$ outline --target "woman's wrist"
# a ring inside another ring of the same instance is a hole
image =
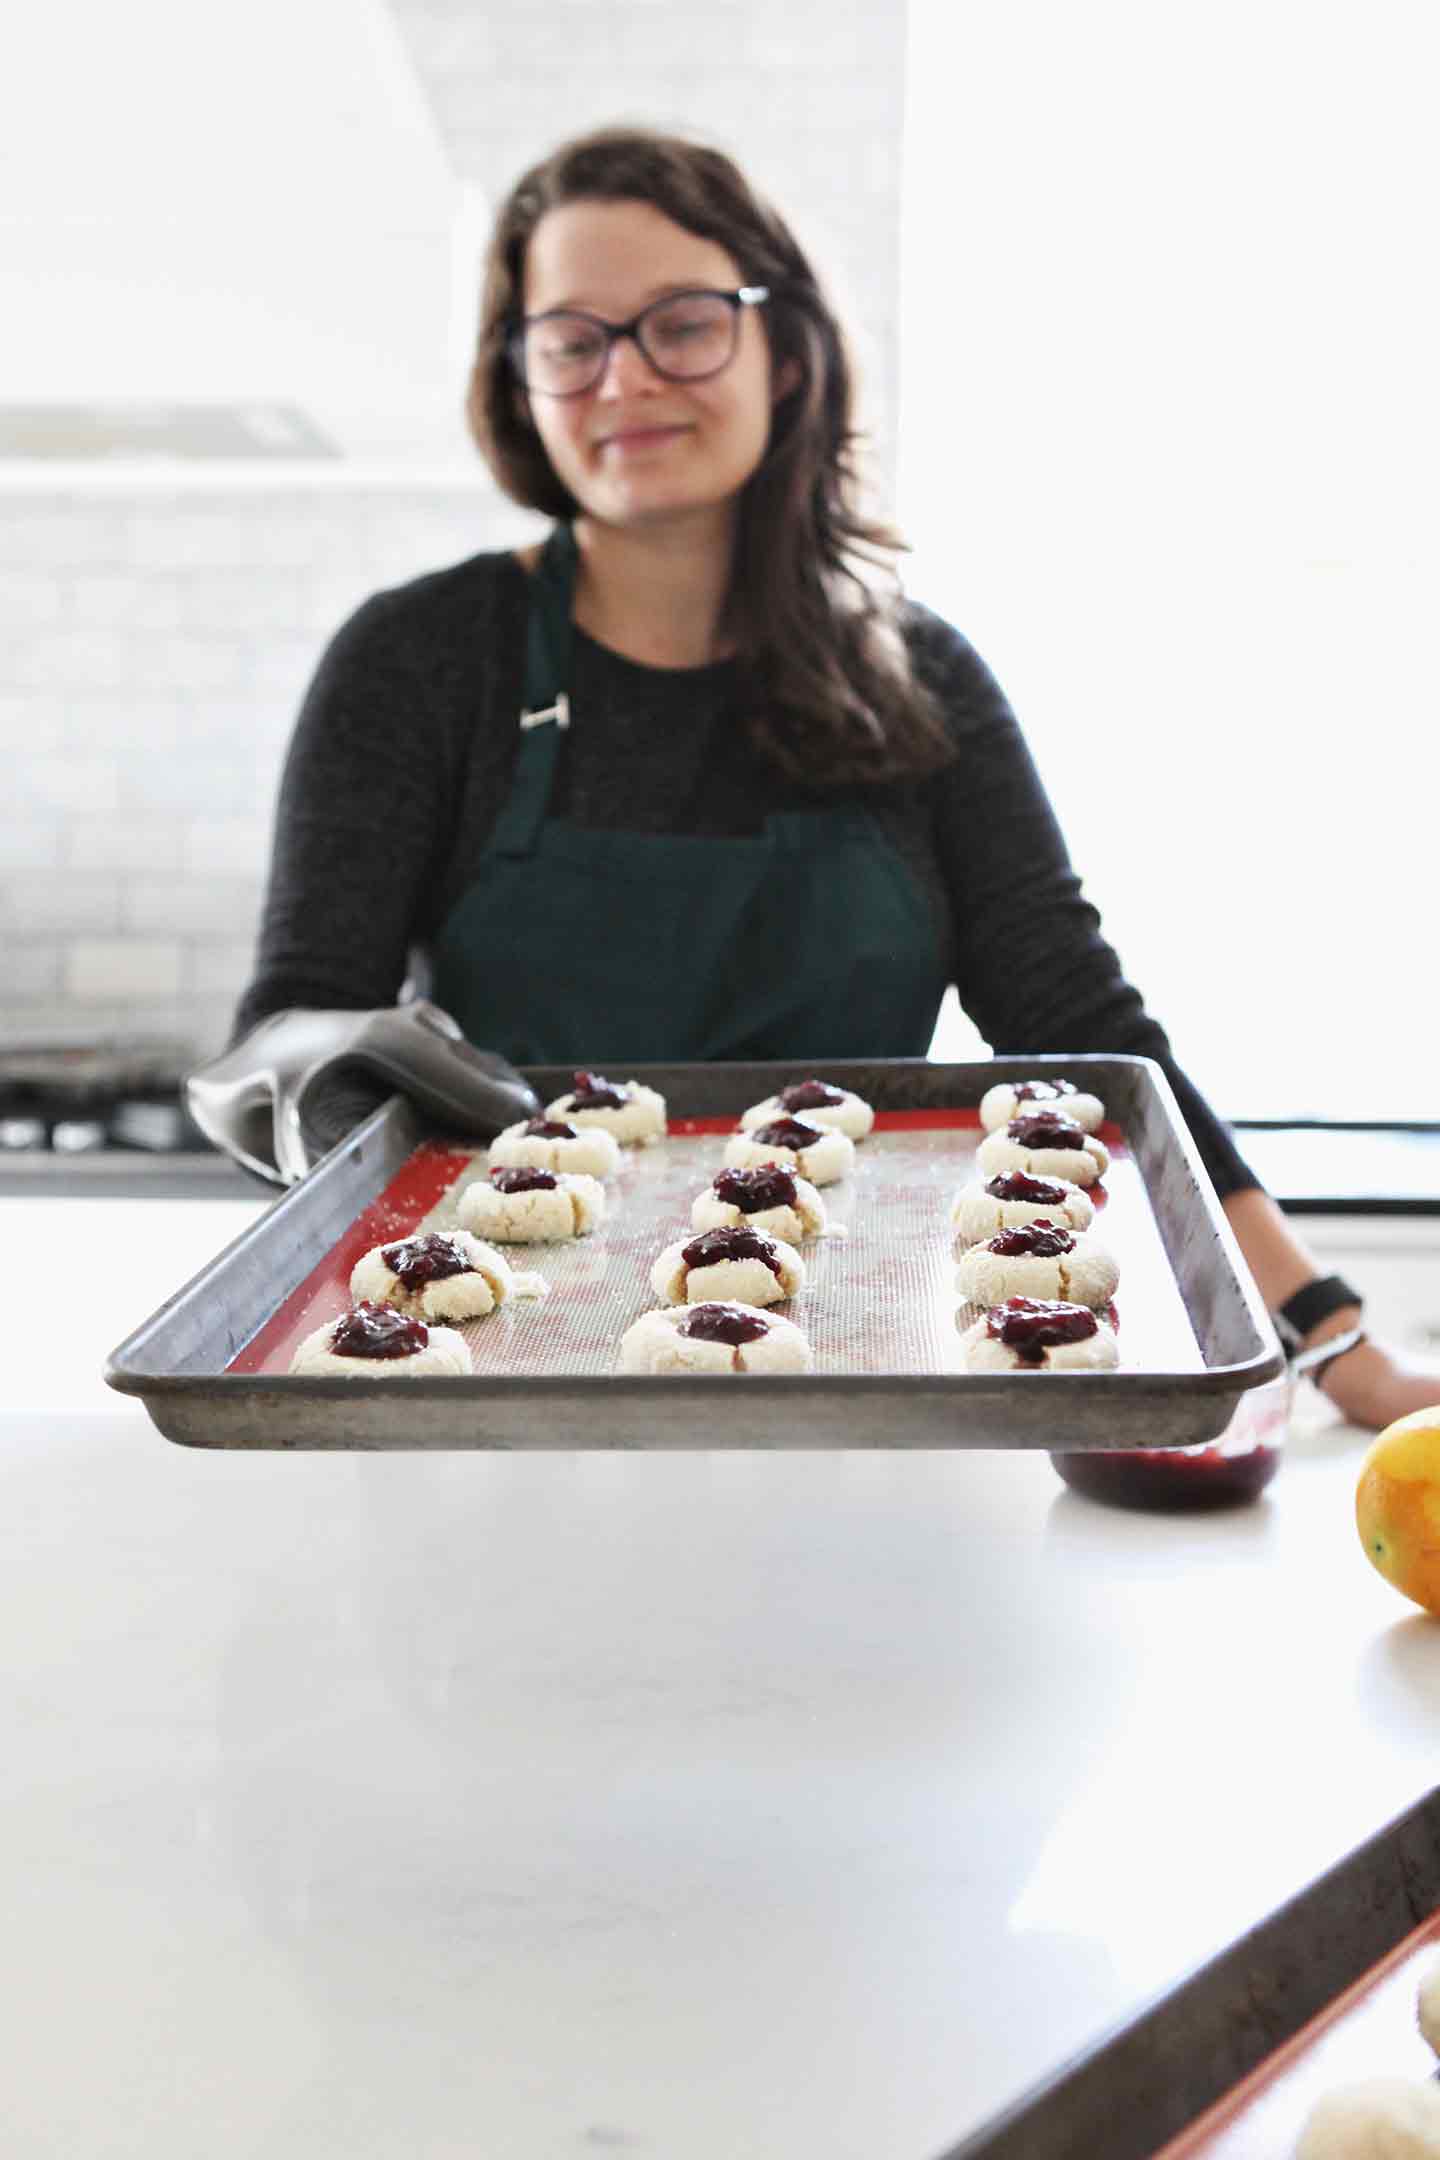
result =
[[[1356,1352],[1369,1343],[1369,1338],[1361,1325],[1361,1308],[1357,1305],[1348,1308],[1346,1314],[1334,1316],[1315,1330],[1313,1339],[1307,1339],[1306,1350],[1323,1349],[1327,1342],[1334,1341],[1337,1347],[1332,1355],[1321,1357],[1308,1371],[1309,1380],[1323,1393],[1328,1394],[1328,1380],[1331,1373]]]

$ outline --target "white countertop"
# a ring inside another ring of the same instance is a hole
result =
[[[1004,1455],[226,1455],[177,1449],[97,1377],[103,1354],[255,1214],[256,1201],[7,1201],[33,1280],[58,1280],[61,1254],[115,1274],[97,1305],[11,1340],[0,1439],[0,1604],[9,1651],[0,1742],[0,1900],[8,1946],[0,2146],[7,2160],[552,2160],[604,2151],[685,2160],[927,2160],[1305,1883],[1435,1784],[1440,1636],[1365,1565],[1350,1510],[1362,1434],[1302,1419],[1286,1467],[1262,1504],[1205,1520],[1107,1512],[1063,1491],[1044,1457]]]

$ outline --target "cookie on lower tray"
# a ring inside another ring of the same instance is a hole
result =
[[[451,1327],[430,1324],[389,1306],[361,1300],[339,1319],[329,1321],[309,1335],[297,1346],[289,1370],[294,1376],[381,1380],[437,1376],[465,1376],[473,1372],[469,1352],[462,1336]]]
[[[1440,2089],[1431,2081],[1385,2076],[1361,2080],[1320,2096],[1302,2126],[1299,2141],[1293,2149],[1294,2160],[1429,2160],[1440,2153]]]
[[[1088,1307],[1074,1302],[1011,1297],[962,1329],[960,1338],[966,1370],[973,1373],[1078,1371],[1110,1369],[1119,1364],[1118,1342],[1112,1329]]]
[[[739,1301],[714,1301],[693,1305],[675,1305],[645,1313],[626,1330],[620,1345],[620,1370],[635,1374],[690,1373],[804,1373],[813,1367],[812,1351],[804,1332],[788,1319]]]

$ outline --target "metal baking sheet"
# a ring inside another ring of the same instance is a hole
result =
[[[743,1109],[799,1075],[791,1064],[640,1067],[625,1072],[666,1094],[672,1136],[656,1148],[629,1152],[600,1233],[573,1245],[514,1248],[518,1265],[546,1277],[549,1295],[515,1302],[465,1330],[476,1368],[472,1378],[376,1383],[288,1377],[289,1356],[300,1336],[344,1308],[349,1267],[367,1246],[452,1220],[458,1191],[483,1169],[483,1149],[423,1131],[409,1104],[394,1099],[112,1354],[106,1379],[143,1399],[161,1432],[188,1445],[302,1447],[1154,1447],[1202,1444],[1223,1430],[1245,1392],[1282,1371],[1282,1356],[1160,1071],[1146,1059],[1091,1056],[1014,1059],[947,1067],[917,1060],[804,1067],[876,1104],[877,1133],[859,1148],[854,1176],[824,1192],[840,1234],[806,1245],[809,1280],[789,1310],[810,1336],[817,1366],[811,1375],[747,1376],[738,1391],[702,1376],[622,1377],[613,1368],[622,1329],[655,1302],[647,1277],[656,1252],[688,1231],[689,1201],[720,1165],[724,1136]],[[1113,1156],[1096,1225],[1119,1258],[1122,1370],[1102,1373],[971,1375],[959,1370],[958,1333],[971,1313],[954,1292],[953,1192],[972,1176],[980,1094],[997,1079],[1065,1073],[1106,1101]],[[528,1073],[543,1101],[569,1087],[569,1071],[537,1068]]]
[[[1108,2160],[1279,2160],[1292,2153],[1314,2102],[1337,2087],[1379,2076],[1424,2079],[1436,2065],[1415,2024],[1417,1982],[1440,1952],[1440,1795],[1439,1788],[1135,2018],[938,2160],[1069,2160],[1100,2153]]]

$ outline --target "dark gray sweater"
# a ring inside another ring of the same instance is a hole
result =
[[[468,883],[511,779],[522,699],[528,578],[512,554],[483,554],[368,599],[330,642],[305,699],[283,774],[256,973],[237,1010],[237,1036],[275,1009],[298,1006],[363,1010],[389,1004]],[[1113,1051],[1148,1055],[1163,1065],[1219,1192],[1257,1184],[1227,1130],[1173,1060],[1167,1038],[1126,979],[1082,890],[1024,740],[1000,689],[967,640],[927,609],[909,607],[905,632],[918,669],[937,694],[953,730],[958,756],[939,776],[849,795],[873,811],[927,894],[962,1006],[997,1052]],[[809,789],[778,774],[749,746],[736,663],[669,671],[629,662],[576,631],[571,695],[576,722],[565,738],[553,812],[587,828],[710,836],[756,833],[768,812],[834,804],[835,791]]]

